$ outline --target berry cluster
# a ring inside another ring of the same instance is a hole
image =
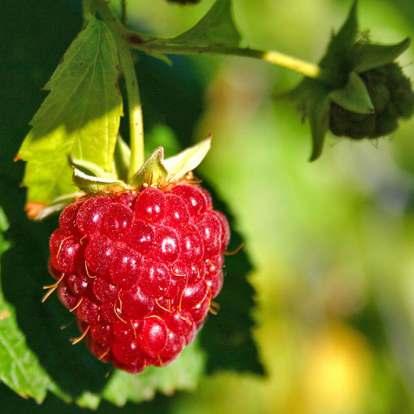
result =
[[[392,63],[361,73],[361,78],[366,86],[375,110],[373,114],[360,114],[349,111],[334,103],[331,104],[330,119],[330,129],[332,133],[338,136],[346,136],[352,139],[373,138],[381,137],[389,134],[397,129],[400,118],[410,118],[414,111],[414,93],[412,89],[411,82],[404,74],[400,66],[396,63]]]
[[[229,242],[230,232],[227,220],[220,212],[213,210],[211,198],[207,191],[196,185],[180,184],[160,189],[148,187],[139,192],[127,192],[87,196],[66,207],[60,215],[59,226],[50,237],[50,272],[57,281],[59,299],[76,317],[82,334],[79,339],[86,338],[90,351],[102,361],[110,361],[116,366],[130,372],[139,372],[149,365],[163,366],[176,358],[186,344],[190,343],[205,320],[213,299],[220,292],[223,281],[223,254]]]

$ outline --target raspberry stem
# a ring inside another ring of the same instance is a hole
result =
[[[127,31],[123,25],[112,12],[105,0],[95,0],[95,5],[100,15],[112,32],[117,43],[118,47],[121,70],[124,78],[127,95],[127,99],[129,118],[129,127],[131,154],[128,175],[129,182],[144,162],[144,138],[142,108],[138,82],[133,59],[131,53],[129,46],[125,39]]]
[[[120,59],[121,67],[124,77],[127,94],[129,118],[130,143],[131,153],[130,162],[128,172],[128,180],[130,181],[134,177],[138,170],[144,162],[144,139],[143,124],[142,107],[140,97],[138,82],[133,61],[130,50],[124,45],[120,50]],[[126,44],[123,40],[122,43]]]
[[[159,53],[183,55],[192,54],[203,54],[224,55],[253,58],[258,59],[271,64],[288,69],[303,75],[309,78],[319,78],[321,75],[321,70],[319,66],[310,62],[276,51],[266,51],[248,48],[228,47],[218,45],[200,46],[191,46],[171,43],[167,41],[149,40],[142,42],[130,42],[130,47],[149,53]],[[139,33],[136,38],[140,38]]]

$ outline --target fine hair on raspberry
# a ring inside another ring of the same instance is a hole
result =
[[[75,342],[84,339],[91,352],[100,360],[132,373],[136,373],[151,365],[163,366],[174,360],[193,339],[205,321],[213,300],[222,289],[224,255],[230,236],[229,225],[224,215],[213,209],[211,195],[199,185],[184,183],[160,188],[146,187],[139,191],[124,191],[119,193],[90,195],[83,197],[69,205],[60,214],[58,227],[50,236],[50,272],[55,279],[59,300],[76,317],[81,334]]]

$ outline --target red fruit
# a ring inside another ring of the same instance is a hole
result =
[[[159,355],[166,345],[167,335],[168,334],[166,325],[163,319],[159,317],[153,316],[145,319],[140,327],[138,338],[138,342],[142,351],[150,357],[155,358]]]
[[[100,230],[101,223],[106,210],[111,201],[110,197],[104,196],[98,196],[96,197],[90,197],[85,200],[79,208],[76,215],[75,221],[75,225],[78,230],[81,234],[90,234],[96,231]],[[70,205],[63,210],[62,214],[64,214]]]
[[[148,188],[140,192],[135,203],[135,217],[142,220],[153,223],[160,222],[164,216],[165,212],[165,198],[163,193],[161,190],[153,188]]]
[[[159,262],[151,261],[144,261],[142,265],[140,279],[138,283],[144,293],[154,298],[158,298],[166,294],[170,285],[170,280],[171,276],[168,267],[164,264]]]
[[[180,250],[179,244],[179,240],[177,232],[172,228],[162,226],[158,226],[155,231],[154,239],[151,248],[151,255],[154,259],[158,259],[162,262],[166,262],[170,263],[175,262],[179,254]]]
[[[141,267],[141,258],[139,254],[131,248],[123,246],[118,247],[118,248],[108,267],[108,271],[112,284],[121,288],[127,288],[133,285],[137,280],[139,276]]]
[[[63,273],[70,273],[76,270],[76,262],[79,256],[80,244],[75,237],[69,231],[58,229],[52,233],[49,244],[51,256],[51,264],[54,269]]]
[[[153,311],[154,307],[154,302],[153,298],[145,294],[139,286],[135,284],[135,286],[131,288],[120,293],[120,300],[122,304],[122,316],[128,319],[132,318],[136,319],[145,317]]]
[[[79,305],[76,309],[76,315],[79,320],[87,323],[91,325],[96,324],[99,319],[99,305],[94,302],[86,297],[82,297],[82,299]]]
[[[143,254],[147,253],[151,247],[154,240],[154,231],[150,225],[141,220],[137,220],[133,222],[126,236],[126,242],[134,249],[140,253]]]
[[[164,218],[164,225],[174,227],[181,227],[186,225],[189,221],[189,215],[186,204],[183,203],[181,198],[174,194],[168,193],[165,197],[165,207],[168,213]]]
[[[169,331],[167,335],[166,342],[164,347],[162,351],[159,355],[159,362],[154,364],[158,366],[162,366],[173,361],[179,354],[182,350],[185,344],[185,341],[183,337],[179,335],[172,331]]]
[[[132,211],[126,206],[120,203],[111,203],[105,208],[105,212],[102,217],[100,225],[101,232],[112,238],[116,239],[120,239],[124,238],[126,233],[129,228],[132,221]]]
[[[184,311],[180,312],[177,311],[168,315],[167,314],[166,322],[169,329],[185,339],[185,342],[188,343],[193,339],[195,332],[195,323],[190,313]]]
[[[96,300],[101,303],[114,302],[117,296],[118,292],[118,288],[113,284],[102,278],[95,277],[92,281],[92,292]]]
[[[80,202],[74,202],[65,208],[60,215],[59,220],[59,227],[62,229],[66,229],[72,232],[75,228],[75,222],[77,214],[78,211],[82,203]]]
[[[60,215],[58,229],[54,231],[50,239],[50,253],[49,268],[54,278],[59,281],[58,298],[75,316],[91,353],[104,362],[110,362],[118,368],[135,373],[150,365],[161,366],[173,361],[181,352],[184,346],[192,341],[197,331],[204,324],[212,299],[221,291],[223,256],[231,234],[225,216],[213,209],[211,197],[207,191],[195,185],[181,184],[160,189],[148,187],[139,192],[128,191],[111,195],[87,196],[66,207]]]
[[[191,216],[195,216],[201,214],[206,210],[209,200],[206,196],[205,190],[193,185],[189,185],[179,185],[175,186],[172,190],[173,193],[181,197],[184,201]]]
[[[206,255],[211,256],[219,254],[222,247],[225,237],[223,229],[223,225],[220,217],[219,217],[212,211],[207,211],[202,217],[200,221],[197,226],[205,246],[206,252],[205,250]],[[224,243],[225,245],[228,241]]]
[[[90,336],[93,342],[97,343],[99,344],[101,349],[109,347],[112,341],[112,328],[111,324],[105,323],[100,323],[98,324],[92,325],[90,331]]]
[[[200,236],[195,226],[190,225],[181,231],[180,246],[180,259],[184,262],[188,264],[196,263],[203,259],[204,251],[204,245]]]
[[[86,246],[84,254],[84,264],[87,274],[92,278],[99,276],[105,276],[109,279],[109,270],[110,266],[118,252],[114,241],[105,236],[94,234]]]
[[[77,273],[79,274],[73,274],[69,275],[65,278],[66,282],[66,285],[71,293],[76,296],[82,296],[86,294],[88,290],[88,287],[90,280],[87,276],[81,273]]]

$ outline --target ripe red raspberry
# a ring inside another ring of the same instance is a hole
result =
[[[52,234],[50,240],[50,267],[52,275],[58,280],[58,298],[76,317],[82,334],[79,339],[86,337],[89,349],[98,358],[130,372],[139,372],[149,365],[162,366],[170,362],[178,356],[185,345],[189,344],[205,321],[213,298],[219,294],[223,281],[223,255],[229,241],[230,231],[225,215],[213,210],[210,194],[199,186],[187,184],[179,184],[161,189],[149,187],[139,192],[128,192],[100,195],[86,196],[66,207],[60,215],[58,228]]]

